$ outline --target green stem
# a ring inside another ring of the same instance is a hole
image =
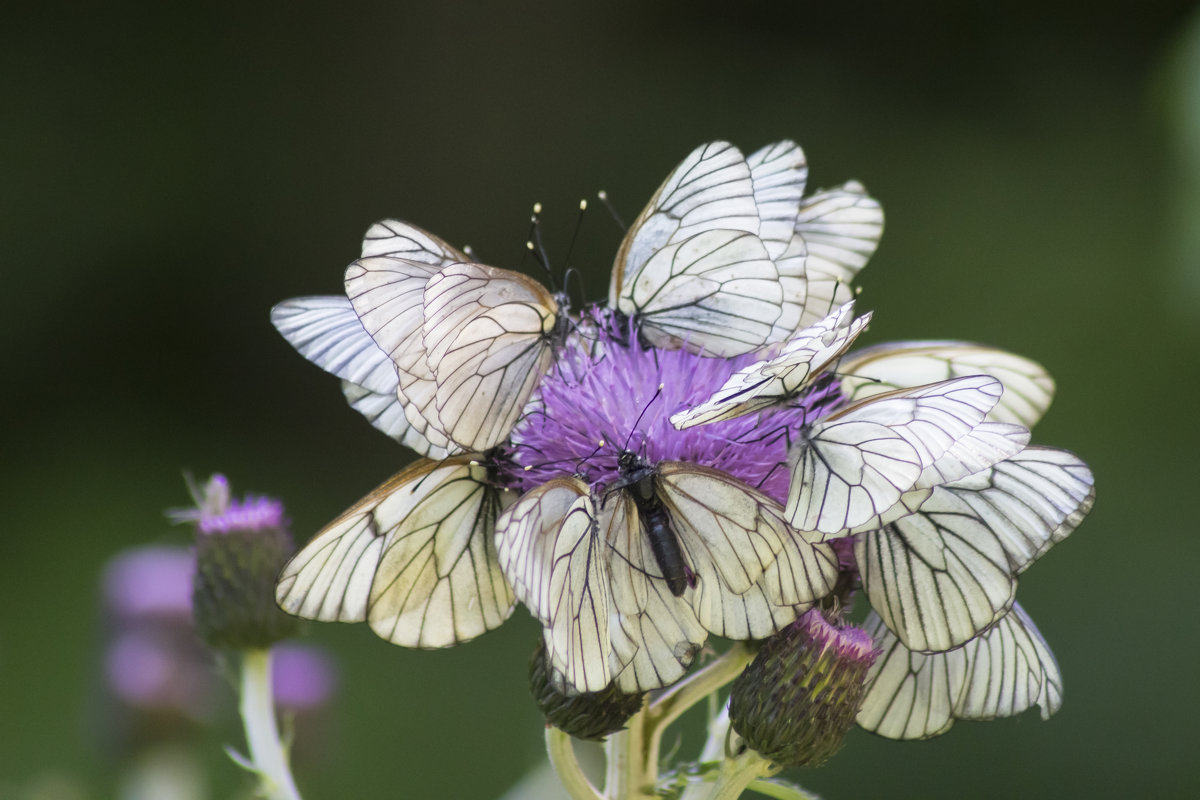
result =
[[[816,796],[808,793],[795,786],[779,783],[769,780],[754,780],[747,786],[750,790],[762,795],[779,800],[819,800]]]
[[[584,774],[577,759],[571,736],[551,725],[546,728],[545,738],[548,756],[552,766],[572,800],[605,800],[602,796]]]
[[[286,751],[280,739],[274,710],[271,677],[271,650],[263,648],[246,650],[242,653],[240,710],[249,750],[249,756],[260,779],[262,792],[270,800],[301,800],[291,774]]]
[[[647,745],[647,760],[653,764],[657,764],[662,736],[668,726],[694,705],[726,685],[740,674],[754,657],[742,642],[735,642],[726,652],[672,687],[651,704],[645,713],[646,719],[645,726],[649,733]]]
[[[745,789],[758,779],[772,774],[775,770],[771,762],[763,758],[755,752],[748,749],[734,758],[727,758],[722,762],[716,781],[707,797],[707,800],[735,800],[741,796]]]
[[[626,729],[609,736],[606,745],[607,770],[604,796],[610,800],[652,800],[657,776],[657,760],[648,759],[646,735],[647,711],[641,711],[628,720]]]

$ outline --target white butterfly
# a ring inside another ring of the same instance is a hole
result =
[[[956,719],[986,720],[1017,715],[1037,704],[1044,720],[1061,708],[1063,686],[1060,669],[1039,631],[1020,606],[1016,604],[986,633],[959,648],[945,653],[923,654],[909,651],[873,612],[863,625],[882,652],[868,675],[868,688],[856,721],[864,729],[892,739],[925,739],[946,732]]]
[[[624,692],[644,691],[670,684],[682,676],[709,632],[735,639],[762,638],[778,630],[831,590],[837,575],[837,559],[828,545],[808,545],[786,526],[778,503],[726,474],[694,464],[666,461],[652,467],[636,459],[622,461],[629,483],[610,488],[598,506],[579,479],[557,479],[527,493],[500,519],[496,541],[500,559],[518,597],[543,624],[550,669],[569,691],[593,692],[613,682]]]
[[[777,356],[747,366],[733,373],[723,386],[701,404],[675,414],[670,418],[673,425],[679,429],[735,418],[785,403],[809,387],[816,378],[845,353],[870,321],[870,312],[854,321],[853,314],[854,301],[850,301],[817,324],[805,329],[785,345]]]
[[[843,394],[853,401],[898,388],[907,388],[967,375],[990,374],[1004,384],[1004,394],[988,416],[989,420],[1019,424],[1030,429],[1043,415],[1049,406],[1054,392],[1054,381],[1041,365],[1031,360],[990,347],[957,341],[910,341],[884,344],[866,348],[849,355],[841,364]]]
[[[992,377],[978,375],[882,394],[842,409],[800,429],[800,438],[788,451],[792,476],[786,513],[791,524],[801,530],[841,536],[889,511],[906,492],[918,487],[922,477],[944,457],[961,464],[969,463],[977,470],[990,465],[988,458],[998,454],[992,445],[997,438],[988,429],[975,433],[1002,393],[1001,383]]]
[[[392,477],[323,529],[285,566],[277,584],[276,600],[285,611],[305,618],[325,621],[368,622],[375,633],[393,643],[409,647],[438,648],[466,641],[500,625],[511,613],[515,600],[497,561],[493,536],[498,515],[517,498],[513,491],[497,488],[477,455],[463,454],[438,462],[422,460]]]
[[[784,294],[768,243],[758,237],[762,226],[751,167],[738,149],[725,142],[714,142],[697,148],[671,173],[627,232],[614,263],[607,305],[636,320],[645,342],[661,348],[685,347],[719,356],[731,356],[753,351],[770,340],[775,321],[783,314]],[[759,162],[759,193],[768,204],[768,214],[787,214],[786,189],[794,158],[764,159]],[[772,217],[767,226],[773,237],[777,224]]]
[[[960,645],[987,629],[1012,606],[1018,575],[1053,544],[1069,536],[1090,509],[1094,496],[1093,479],[1085,464],[1069,452],[1031,446],[979,473],[935,488],[919,510],[855,541],[855,555],[864,590],[879,617],[909,650],[925,652],[945,651]]]
[[[389,256],[358,259],[346,270],[346,291],[365,329],[393,362],[398,376],[398,390],[408,421],[437,444],[475,450],[489,449],[505,439],[553,357],[553,347],[566,335],[567,317],[559,302],[537,282],[518,273],[467,262],[443,262],[437,253],[423,261]],[[393,222],[389,231],[402,224]]]

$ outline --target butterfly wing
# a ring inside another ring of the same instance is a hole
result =
[[[437,414],[449,438],[466,448],[480,450],[488,449],[506,438],[554,355],[552,339],[559,311],[555,299],[537,282],[521,274],[477,264],[452,264],[430,279],[424,290],[423,335],[426,362],[434,374]]]
[[[792,471],[786,515],[793,526],[803,531],[814,531],[829,535],[847,532],[888,511],[907,492],[916,486],[924,471],[977,428],[1001,394],[1000,382],[987,376],[972,376],[913,389],[896,391],[850,407],[822,419],[805,431],[788,456]]]
[[[870,313],[853,320],[853,301],[850,301],[819,323],[804,330],[794,339],[786,344],[776,357],[749,365],[733,373],[723,386],[701,404],[673,415],[670,422],[678,429],[731,419],[760,411],[798,395],[847,350],[870,321]]]
[[[805,270],[810,277],[826,276],[847,285],[851,282],[873,253],[883,232],[883,213],[879,203],[866,194],[865,188],[855,180],[833,189],[820,191],[805,199],[794,222],[794,232],[804,243],[806,255]]]
[[[612,605],[609,630],[612,644],[611,671],[616,686],[624,693],[641,692],[670,685],[682,677],[699,651],[708,634],[688,602],[671,594],[665,581],[658,577],[658,567],[647,538],[642,531],[635,503],[625,491],[618,491],[609,497],[598,513],[598,524],[606,545]]]
[[[271,311],[271,321],[288,342],[309,361],[343,380],[343,390],[350,405],[365,416],[374,427],[423,455],[436,458],[446,455],[445,448],[435,445],[407,420],[397,397],[398,381],[395,365],[362,325],[348,298],[341,296],[317,296],[291,299],[277,304]]]
[[[754,234],[733,230],[715,230],[700,233],[656,250],[616,298],[615,309],[638,320],[642,334],[654,347],[675,348],[685,346],[692,351],[727,357],[751,352],[768,342],[775,322],[782,312],[783,294],[777,271],[762,241]]]
[[[493,537],[498,513],[514,499],[511,492],[495,489],[487,479],[487,469],[465,455],[438,462],[422,460],[390,479],[321,531],[285,566],[277,586],[277,601],[284,610],[306,618],[330,621],[367,621],[378,635],[398,645],[435,649],[465,641],[501,624],[511,612],[514,598],[496,559]]]
[[[685,591],[683,598],[692,604],[700,624],[712,633],[738,640],[763,638],[773,634],[832,591],[838,570],[836,555],[828,544],[811,544],[798,537],[785,522],[780,503],[720,471],[690,463],[662,461],[655,475],[656,493],[667,510],[685,556],[696,576],[696,585]]]
[[[347,295],[364,328],[391,361],[397,376],[397,394],[409,423],[435,446],[457,450],[445,433],[445,427],[437,416],[435,383],[433,374],[427,363],[423,339],[424,309],[423,304],[426,285],[441,270],[442,266],[413,260],[382,256],[358,259],[346,269],[345,282]]]
[[[1052,401],[1055,384],[1041,364],[1001,350],[965,342],[943,341],[913,341],[879,345],[861,350],[848,356],[841,364],[843,393],[853,401],[898,388],[906,388],[968,375],[988,374],[1000,380],[1004,386],[1004,393],[988,417],[992,421],[1015,423],[1031,429],[1044,414]]]
[[[620,297],[627,292],[627,287],[637,282],[643,268],[653,254],[669,244],[680,242],[699,233],[721,229],[758,234],[760,225],[750,168],[739,150],[727,142],[718,141],[699,146],[673,170],[626,233],[614,263],[609,293],[609,308],[618,308]]]
[[[498,522],[497,547],[500,565],[511,580],[515,595],[543,625],[546,655],[553,680],[562,682],[558,688],[565,692],[593,692],[603,690],[611,681],[610,663],[612,647],[609,635],[609,583],[607,555],[600,539],[593,506],[586,484],[574,477],[552,480],[530,491],[506,511]]]
[[[414,225],[399,220],[387,219],[373,224],[365,234],[362,245],[362,257],[387,256],[396,257],[427,264],[440,268],[456,262],[464,262],[470,260],[463,252],[453,247],[440,238]]]
[[[945,653],[923,654],[909,651],[873,612],[863,625],[881,652],[868,677],[868,689],[856,722],[865,729],[891,739],[926,739],[948,731],[955,719],[990,719],[1013,716],[1038,704],[1045,720],[1062,706],[1062,678],[1058,665],[1039,631],[1020,606],[1016,605],[987,632],[959,648]]]
[[[769,256],[774,259],[783,254],[794,235],[794,227],[800,208],[808,173],[804,152],[795,142],[784,140],[762,148],[746,158],[751,177],[753,196],[760,222],[758,234],[766,247]]]

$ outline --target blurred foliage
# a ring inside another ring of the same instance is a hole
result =
[[[136,544],[185,541],[160,512],[188,502],[180,472],[224,471],[236,486],[283,497],[301,541],[411,458],[346,409],[335,382],[298,357],[271,329],[266,310],[283,297],[335,292],[368,224],[387,215],[409,219],[503,267],[533,269],[524,249],[531,203],[543,202],[550,257],[565,260],[579,198],[604,188],[628,221],[670,169],[698,142],[724,137],[748,149],[788,136],[805,146],[815,187],[860,178],[883,203],[889,222],[880,251],[863,275],[863,307],[877,310],[869,341],[941,337],[984,341],[1043,361],[1059,381],[1059,398],[1034,440],[1079,451],[1097,473],[1099,504],[1082,528],[1022,579],[1021,599],[1055,650],[1066,674],[1066,706],[1056,718],[965,724],[929,744],[896,744],[853,731],[845,750],[824,768],[794,777],[824,797],[1059,797],[1176,796],[1198,787],[1189,762],[1197,706],[1196,537],[1183,501],[1193,489],[1198,434],[1191,396],[1178,385],[1196,370],[1196,253],[1200,150],[1200,35],[1190,2],[960,4],[945,0],[921,4],[614,3],[561,7],[545,3],[365,3],[343,12],[319,3],[38,5],[9,15],[0,33],[1,248],[9,289],[0,294],[4,363],[0,570],[0,710],[9,733],[0,754],[0,797],[111,797],[117,776],[100,703],[98,571],[110,554]],[[524,683],[537,627],[519,610],[512,623],[476,642],[443,652],[412,652],[385,645],[362,626],[310,625],[309,636],[336,652],[345,672],[324,756],[297,767],[306,796],[496,797],[542,759],[541,723]],[[571,259],[586,275],[588,300],[602,296],[620,232],[602,211],[587,216]],[[216,798],[245,785],[219,745],[241,742],[232,721],[203,739]]]

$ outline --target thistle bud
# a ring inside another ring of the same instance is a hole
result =
[[[196,496],[198,510],[172,514],[177,519],[193,520],[196,524],[196,573],[193,585],[193,611],[196,630],[210,647],[228,649],[264,648],[295,633],[296,620],[282,612],[275,604],[275,584],[278,573],[296,548],[284,521],[282,504],[273,499],[248,496],[243,501],[231,500],[227,479],[216,474]]]
[[[544,642],[540,639],[530,662],[530,689],[537,705],[549,723],[578,739],[599,740],[624,728],[625,722],[642,708],[644,695],[640,694],[624,694],[612,684],[598,692],[568,695],[554,687],[549,670],[546,664]]]
[[[838,751],[861,706],[867,674],[878,653],[866,632],[854,627],[836,627],[815,608],[763,643],[758,655],[733,684],[730,702],[730,716],[733,727],[752,749],[783,767],[818,766]]]

